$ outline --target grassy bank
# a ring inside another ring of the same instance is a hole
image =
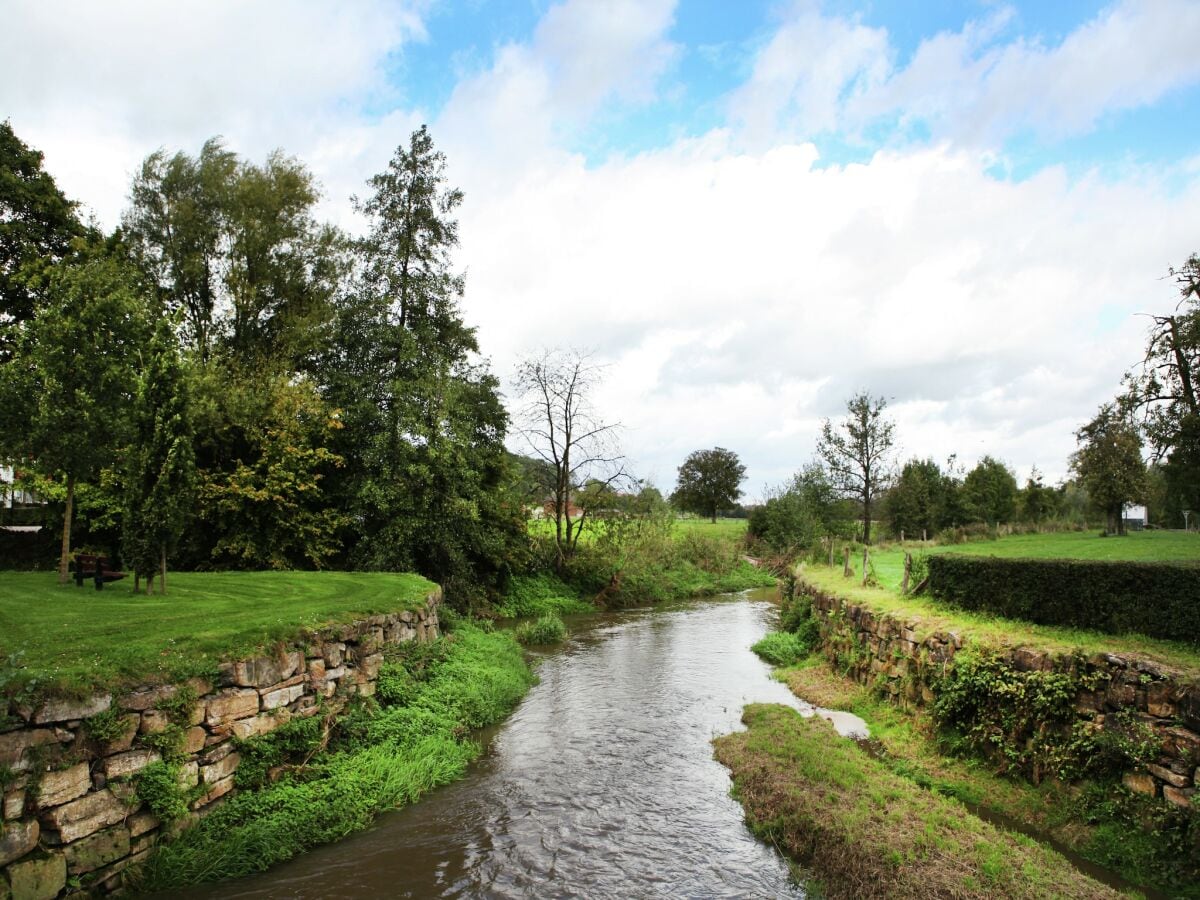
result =
[[[1105,652],[1138,655],[1200,678],[1200,651],[1188,644],[1130,634],[1117,636],[1088,630],[1038,625],[948,608],[927,597],[902,596],[896,590],[885,587],[861,586],[859,577],[844,578],[839,567],[808,565],[799,574],[801,580],[826,593],[840,596],[882,615],[889,615],[913,625],[919,640],[935,632],[955,632],[998,647],[1030,646],[1050,651],[1068,653],[1079,651],[1088,654]]]
[[[716,757],[731,770],[736,792],[752,829],[816,873],[828,898],[856,898],[865,896],[986,898],[1001,896],[1016,898],[1098,898],[1119,895],[1085,876],[1058,855],[1027,838],[1002,831],[970,814],[962,805],[919,787],[837,735],[828,723],[817,717],[806,719],[787,707],[756,704],[747,706],[742,717],[748,730],[716,739]]]
[[[499,720],[512,709],[534,680],[512,636],[463,625],[433,645],[403,645],[390,655],[379,680],[379,704],[367,700],[330,725],[328,746],[320,748],[326,734],[320,717],[293,722],[273,734],[243,743],[239,787],[281,765],[285,774],[276,782],[238,793],[173,842],[159,848],[137,874],[136,889],[147,891],[173,890],[194,883],[228,879],[260,871],[311,848],[367,827],[381,811],[412,803],[432,788],[459,778],[481,749],[465,735],[468,731]]]
[[[1150,531],[1134,532],[1122,537],[1104,537],[1095,531],[1006,536],[993,540],[982,540],[961,544],[936,545],[931,543],[913,542],[885,544],[871,550],[872,564],[876,578],[881,585],[894,589],[899,587],[903,574],[904,553],[948,553],[995,556],[1013,558],[1063,559],[1154,562],[1200,560],[1200,532]],[[861,552],[852,562],[857,570],[861,562]]]
[[[256,649],[296,637],[303,629],[418,607],[436,586],[422,577],[408,574],[328,572],[250,572],[170,574],[166,596],[133,594],[127,581],[114,582],[98,593],[90,584],[59,586],[51,573],[2,572],[0,584],[0,694],[13,695],[24,690],[79,692],[94,689],[111,690],[145,681],[170,680],[210,673],[221,660],[252,655]]]
[[[1169,837],[1130,827],[1129,815],[1153,822],[1154,809],[1116,784],[1069,784],[1049,779],[1037,785],[998,774],[993,763],[968,755],[955,755],[925,713],[902,711],[853,681],[832,671],[822,656],[814,656],[797,665],[776,671],[798,697],[825,708],[850,711],[865,720],[878,749],[877,760],[894,774],[945,797],[950,798],[1036,834],[1136,884],[1154,884],[1171,896],[1200,897],[1200,886],[1179,877],[1174,856],[1187,850],[1173,845]]]

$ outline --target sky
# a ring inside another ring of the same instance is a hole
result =
[[[421,123],[447,157],[449,180],[464,191],[456,265],[467,274],[463,311],[494,371],[507,386],[520,359],[556,346],[591,352],[606,376],[595,398],[604,418],[622,423],[621,443],[633,471],[668,492],[687,453],[719,445],[736,451],[748,467],[747,498],[758,498],[812,459],[822,418],[838,418],[856,391],[884,397],[896,426],[899,458],[956,456],[967,467],[986,453],[1002,459],[1024,480],[1034,465],[1052,482],[1066,475],[1075,432],[1119,387],[1122,374],[1142,358],[1148,313],[1169,311],[1178,298],[1166,271],[1200,249],[1200,0],[1081,2],[726,0],[175,0],[5,0],[0,43],[0,113],[23,140],[44,152],[48,171],[105,228],[118,225],[134,170],[156,148],[193,153],[212,135],[257,162],[277,147],[307,163],[323,186],[321,215],[352,231],[361,228],[349,200]]]

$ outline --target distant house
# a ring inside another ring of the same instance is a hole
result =
[[[34,495],[15,486],[15,472],[12,466],[0,465],[0,507],[11,509],[15,507],[34,505],[38,503]]]
[[[1147,507],[1143,505],[1128,504],[1123,507],[1122,514],[1126,530],[1137,531],[1143,530],[1146,526],[1148,522]]]

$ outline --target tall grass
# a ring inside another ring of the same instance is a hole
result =
[[[411,803],[433,788],[459,778],[481,750],[463,732],[499,720],[513,708],[534,680],[513,637],[462,624],[444,643],[444,653],[414,672],[395,662],[384,668],[401,667],[414,682],[408,703],[401,706],[360,709],[342,732],[338,744],[314,759],[310,765],[262,789],[237,794],[172,843],[161,846],[137,874],[137,888],[146,891],[171,890],[189,884],[247,875],[288,859],[313,846],[338,839],[368,826],[379,812]]]

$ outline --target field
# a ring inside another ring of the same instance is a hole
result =
[[[171,573],[166,596],[133,595],[127,581],[110,584],[100,593],[89,584],[58,586],[55,575],[47,573],[1,572],[0,581],[0,696],[26,688],[80,691],[99,686],[111,688],[142,680],[169,679],[212,671],[218,661],[252,653],[256,649],[295,637],[303,628],[417,607],[435,586],[417,575],[375,573],[303,572]]]
[[[706,518],[683,517],[672,520],[672,531],[676,534],[694,532],[724,538],[739,539],[746,534],[748,519],[718,518],[715,524]],[[529,519],[527,526],[530,534],[554,535],[554,522],[552,518]],[[580,542],[586,543],[597,533],[589,521]]]
[[[871,558],[880,585],[897,589],[902,579],[904,553],[955,553],[1020,558],[1143,561],[1200,561],[1200,532],[1152,531],[1135,532],[1123,537],[1103,537],[1097,531],[1019,535],[962,544],[941,546],[919,542],[884,545],[872,550]],[[852,561],[857,569],[862,562],[859,558]]]

